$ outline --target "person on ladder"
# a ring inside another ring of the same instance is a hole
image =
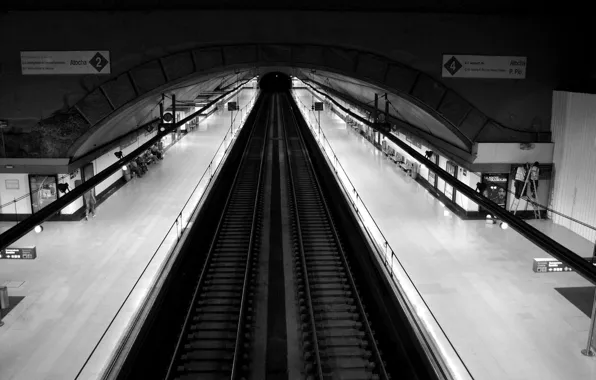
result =
[[[515,177],[515,198],[520,199],[525,184],[528,164],[524,164],[517,167]]]
[[[530,178],[530,197],[536,201],[537,197],[537,192],[539,176],[539,162],[535,162],[530,169],[530,174],[529,172]]]

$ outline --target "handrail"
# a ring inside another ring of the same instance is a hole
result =
[[[323,380],[324,376],[322,367],[320,351],[315,319],[313,309],[313,304],[308,275],[302,235],[302,229],[298,212],[298,208],[294,181],[294,177],[291,165],[292,156],[287,142],[289,140],[286,127],[283,131],[285,139],[284,145],[287,162],[290,192],[291,196],[293,209],[295,214],[296,232],[298,236],[298,249],[300,254],[301,266],[303,276],[303,280],[305,284],[304,290],[308,304],[309,314],[314,351],[316,363],[316,371],[318,380]]]
[[[364,119],[362,122],[380,133],[387,139],[391,141],[402,149],[417,161],[430,168],[435,174],[472,201],[487,210],[495,217],[507,223],[515,230],[539,247],[556,258],[566,263],[583,277],[591,283],[596,284],[596,267],[586,260],[572,251],[540,231],[526,223],[522,219],[499,206],[470,187],[462,183],[439,166],[425,157],[400,139],[392,133],[377,129],[379,127]]]
[[[47,219],[68,205],[115,173],[135,158],[160,140],[164,136],[176,130],[179,126],[183,125],[231,93],[242,88],[242,86],[250,81],[250,79],[218,97],[199,110],[176,123],[170,125],[164,124],[164,131],[158,131],[158,133],[144,144],[129,154],[83,183],[62,197],[53,202],[36,213],[23,220],[0,235],[0,249],[4,249]]]
[[[327,143],[328,148],[333,154],[333,159],[335,164],[343,173],[351,189],[346,188],[346,186],[340,179],[339,183],[348,194],[353,193],[355,200],[350,197],[348,199],[354,208],[357,214],[365,227],[365,231],[372,241],[378,244],[377,240],[373,235],[372,231],[367,228],[362,211],[362,208],[366,212],[383,241],[382,247],[384,247],[385,253],[385,257],[379,255],[383,264],[389,273],[391,278],[395,285],[399,287],[398,280],[395,278],[393,268],[389,265],[389,261],[386,256],[391,256],[391,260],[395,259],[405,274],[410,283],[444,336],[464,367],[471,379],[473,379],[472,375],[452,343],[423,297],[421,293],[417,287],[402,263],[393,250],[370,212],[360,197],[354,185],[341,164],[322,130],[317,133],[312,126],[308,125],[311,129],[311,133],[316,139],[319,132],[321,136]],[[329,159],[330,157],[322,143],[318,141],[321,146],[322,151]],[[293,98],[299,102],[307,109],[309,109],[297,96]],[[359,199],[361,207],[359,209],[357,202]],[[336,174],[338,170],[334,167]],[[309,124],[307,118],[304,119]]]
[[[174,250],[178,245],[182,236],[181,232],[188,224],[189,220],[184,221],[183,214],[186,208],[195,195],[204,178],[209,174],[209,179],[205,190],[225,160],[223,155],[213,170],[215,159],[220,153],[222,147],[229,138],[229,142],[224,151],[224,156],[232,144],[234,138],[242,127],[243,120],[240,120],[238,129],[232,130],[228,130],[222,140],[209,164],[203,173],[183,206],[148,262],[147,263],[115,314],[81,367],[74,380],[78,379],[107,334],[131,296],[136,289],[143,276],[168,238],[176,226],[176,241],[170,250]],[[129,323],[129,325],[135,325],[141,313],[148,301],[146,297]],[[207,193],[203,192],[190,212],[191,215],[204,198]],[[247,111],[254,105],[254,101],[258,93],[256,93],[247,103],[245,107]],[[162,264],[158,271],[161,273],[164,269]],[[159,276],[155,276],[151,288],[156,281]],[[250,113],[248,111],[244,117],[247,118]],[[109,368],[113,365],[110,361]]]
[[[194,309],[194,305],[201,289],[212,257],[214,248],[217,242],[217,235],[218,235],[226,213],[223,211],[219,218],[215,234],[212,240],[201,272],[186,314],[184,323],[179,334],[174,352],[172,355],[165,379],[170,379],[175,364],[177,359],[178,353],[183,341],[185,332],[188,326],[190,320],[191,314]],[[226,198],[224,210],[228,208],[231,197],[232,197],[234,186],[239,176],[242,163],[242,161],[235,174],[232,182],[233,184]],[[248,150],[250,144],[246,144],[244,152],[245,154]],[[254,127],[248,140],[250,141],[254,133]],[[260,115],[261,108],[258,111]],[[255,117],[255,124],[257,120]]]

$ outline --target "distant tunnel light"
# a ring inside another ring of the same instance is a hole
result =
[[[505,222],[501,222],[500,225],[501,229],[505,230],[506,229],[508,228],[508,224]]]
[[[118,159],[122,159],[123,155],[122,151],[117,151],[119,152],[114,152],[114,154],[117,158]]]
[[[124,165],[122,168],[123,171],[127,171],[128,169],[127,165]]]
[[[39,225],[35,227],[34,230],[35,232],[39,234],[40,233],[43,231],[43,227],[40,225]]]

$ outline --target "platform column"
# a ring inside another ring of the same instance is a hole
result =
[[[586,356],[594,356],[596,351],[596,341],[594,341],[594,336],[596,332],[596,289],[594,295],[592,312],[591,317],[591,321],[586,348],[581,351],[582,354]]]

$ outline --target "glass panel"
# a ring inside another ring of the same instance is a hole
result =
[[[31,194],[32,212],[35,213],[42,209],[49,204],[53,202],[57,199],[57,180],[56,176],[29,175]]]
[[[445,188],[444,193],[447,198],[453,200],[454,198],[454,194],[453,187],[447,183],[445,183]],[[446,165],[446,171],[450,174],[454,176],[455,176],[456,170],[457,167],[450,162],[448,161]]]

